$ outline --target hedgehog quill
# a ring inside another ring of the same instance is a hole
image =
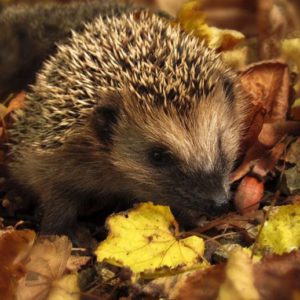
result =
[[[38,74],[36,82],[27,96],[25,109],[15,112],[15,123],[10,131],[11,155],[10,171],[13,178],[27,190],[38,196],[43,212],[41,227],[43,233],[70,234],[86,199],[97,199],[103,207],[114,202],[130,200],[155,202],[168,205],[192,219],[204,213],[211,214],[224,210],[228,203],[229,175],[234,163],[243,126],[245,99],[237,76],[223,64],[214,51],[206,48],[198,38],[185,32],[178,26],[171,25],[162,17],[145,10],[124,12],[104,18],[98,17],[86,25],[85,30],[80,33],[74,32],[69,41],[59,45],[57,53],[48,60]]]

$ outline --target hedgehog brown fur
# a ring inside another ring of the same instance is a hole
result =
[[[83,33],[74,33],[68,44],[60,45],[57,54],[48,61],[38,75],[36,83],[27,97],[25,109],[16,113],[14,127],[10,132],[12,162],[10,168],[13,178],[39,196],[44,212],[42,227],[43,232],[66,233],[72,227],[85,200],[93,198],[101,202],[103,207],[115,201],[124,201],[131,199],[167,204],[187,215],[198,215],[202,213],[212,213],[227,204],[228,190],[228,176],[236,157],[242,125],[244,99],[236,76],[226,68],[213,50],[208,49],[195,37],[182,31],[179,26],[171,25],[164,19],[147,11],[127,13],[105,19],[99,18],[87,25]]]

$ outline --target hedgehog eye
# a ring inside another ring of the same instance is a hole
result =
[[[171,155],[165,148],[155,147],[150,150],[148,156],[149,156],[149,160],[152,165],[156,167],[161,167],[169,165],[172,161],[172,157]]]

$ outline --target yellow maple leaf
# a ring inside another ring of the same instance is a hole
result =
[[[104,261],[117,266],[128,267],[132,270],[135,279],[140,277],[147,278],[151,278],[182,272],[188,270],[206,266],[208,264],[203,262],[204,242],[200,237],[193,236],[183,239],[179,239],[178,225],[173,216],[169,207],[165,206],[155,205],[151,203],[141,203],[136,208],[126,213],[117,214],[108,218],[107,223],[110,231],[107,239],[100,244],[96,251],[97,258],[100,262]]]
[[[182,26],[184,30],[188,32],[193,32],[197,36],[204,40],[208,47],[217,49],[220,51],[227,50],[232,48],[244,39],[245,37],[242,33],[234,30],[224,29],[220,29],[215,27],[211,27],[206,24],[205,20],[205,16],[201,9],[201,0],[192,0],[185,3],[181,8],[177,16],[177,22]]]
[[[274,208],[272,210],[270,213],[269,218],[265,223],[258,240],[258,248],[260,252],[272,252],[278,254],[289,252],[300,247],[300,205],[294,204],[296,205],[287,205]]]

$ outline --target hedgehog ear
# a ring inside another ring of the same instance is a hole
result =
[[[117,103],[119,99],[118,99],[117,95],[105,94],[101,98],[95,108],[93,114],[92,122],[95,130],[99,138],[103,144],[108,145],[112,144],[113,129],[114,125],[116,125],[118,120],[120,107]]]
[[[116,107],[115,107],[111,105],[106,105],[108,106],[97,106],[94,111],[93,122],[94,127],[98,136],[102,142],[106,145],[112,144],[113,127],[117,122],[119,113]]]

